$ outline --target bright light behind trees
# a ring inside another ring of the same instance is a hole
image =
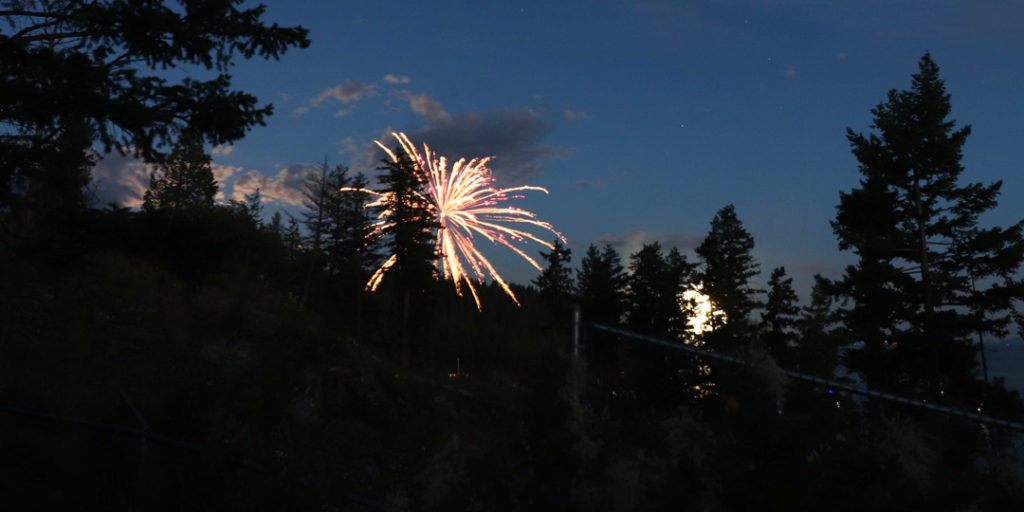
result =
[[[709,296],[702,292],[703,287],[700,283],[692,285],[680,295],[680,308],[687,313],[688,319],[689,333],[692,337],[692,344],[699,346],[704,344],[699,335],[713,331],[716,327],[726,322],[726,316],[723,311],[716,309]]]

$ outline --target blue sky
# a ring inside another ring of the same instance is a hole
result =
[[[965,149],[966,181],[1005,180],[1000,207],[982,221],[1004,225],[1022,219],[1024,115],[1024,3],[1005,1],[884,1],[774,0],[486,2],[268,2],[267,21],[310,28],[311,47],[288,52],[280,61],[239,61],[234,71],[235,86],[275,105],[275,116],[229,148],[215,148],[214,162],[226,198],[261,186],[271,212],[279,207],[293,212],[303,171],[322,160],[368,171],[379,157],[371,143],[395,129],[449,157],[497,156],[491,166],[500,185],[532,184],[550,189],[550,195],[534,194],[516,203],[554,224],[569,239],[576,264],[589,243],[613,243],[625,257],[642,242],[656,241],[688,251],[699,243],[716,211],[730,202],[756,241],[755,255],[766,277],[774,266],[785,265],[802,297],[807,295],[813,272],[836,278],[851,255],[839,251],[829,225],[840,191],[855,187],[859,176],[844,130],[868,131],[872,110],[892,88],[908,88],[918,60],[927,50],[940,66],[958,123],[974,127]],[[101,199],[130,203],[139,191],[142,166],[113,157],[96,168]],[[525,284],[537,273],[506,250],[489,252],[505,277]]]

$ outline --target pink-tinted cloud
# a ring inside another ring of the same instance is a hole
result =
[[[358,81],[348,81],[326,89],[310,100],[308,104],[294,108],[291,112],[294,115],[302,115],[330,100],[336,101],[346,105],[355,103],[373,97],[376,93],[377,83],[365,83]],[[337,115],[343,115],[352,110],[353,106],[348,106],[339,111]]]
[[[218,201],[223,201],[227,199],[224,192],[225,185],[227,180],[238,173],[243,170],[241,166],[231,166],[223,165],[213,162],[211,165],[211,169],[215,179],[218,184],[218,191],[214,198]]]
[[[410,76],[387,74],[383,78],[383,82],[390,84],[407,84],[411,82]]]
[[[349,103],[370,97],[374,94],[376,88],[376,84],[368,84],[357,81],[349,81],[327,89],[311,100],[311,106],[318,106],[330,97],[343,103]]]
[[[142,205],[144,193],[148,190],[150,176],[155,167],[131,156],[112,152],[104,155],[97,162],[92,171],[92,187],[94,195],[93,204],[97,206],[103,206],[111,203],[125,207],[138,207]]]
[[[240,176],[233,184],[232,199],[237,200],[243,200],[245,195],[251,194],[258,189],[264,201],[281,203],[296,206],[302,205],[302,190],[306,175],[313,169],[305,164],[295,164],[284,167],[277,175],[269,176],[257,170],[251,170]]]

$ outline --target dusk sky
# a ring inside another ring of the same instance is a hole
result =
[[[869,131],[872,110],[892,88],[907,89],[919,59],[927,50],[940,67],[958,125],[970,124],[973,131],[964,149],[965,181],[1005,181],[998,209],[981,221],[1005,226],[1024,217],[1024,123],[1024,3],[1013,1],[921,1],[758,0],[652,1],[494,2],[268,2],[267,21],[310,28],[311,47],[291,50],[279,61],[239,60],[234,72],[234,86],[275,105],[275,115],[230,147],[213,148],[215,171],[226,199],[262,188],[268,214],[282,208],[296,215],[303,172],[324,159],[370,173],[382,156],[371,143],[376,139],[395,145],[388,133],[399,130],[448,158],[496,156],[491,166],[500,186],[530,184],[547,188],[551,195],[533,194],[515,203],[549,221],[569,239],[575,266],[590,243],[615,245],[625,259],[644,242],[659,241],[692,254],[717,210],[730,202],[756,242],[754,253],[765,277],[774,266],[784,265],[805,298],[814,272],[835,278],[853,255],[839,252],[830,226],[839,192],[856,186],[859,176],[844,130]],[[98,201],[137,205],[148,182],[145,168],[114,156],[95,169]],[[506,279],[527,284],[537,271],[505,249],[488,251]],[[525,246],[532,255],[542,247]]]

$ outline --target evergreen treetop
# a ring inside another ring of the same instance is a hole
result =
[[[693,267],[679,251],[673,247],[666,256],[659,242],[655,241],[649,244],[644,244],[637,252],[630,255],[629,262],[629,273],[626,278],[627,290],[627,323],[630,327],[646,333],[660,336],[679,337],[685,330],[686,319],[680,304],[680,297],[683,287],[689,279]]]
[[[620,321],[624,311],[625,301],[625,275],[621,259],[617,252],[611,245],[606,245],[601,251],[592,243],[581,261],[581,266],[577,273],[576,292],[585,316],[593,321],[616,324]]]
[[[725,313],[724,318],[729,331],[738,335],[744,328],[750,313],[760,304],[755,297],[762,291],[753,287],[750,280],[759,273],[759,267],[751,253],[754,246],[754,239],[745,229],[736,214],[734,206],[730,204],[720,209],[712,220],[708,234],[697,248],[696,252],[703,262],[700,276],[704,293],[709,296],[715,307]]]
[[[425,194],[423,183],[418,175],[417,165],[399,148],[395,148],[394,154],[398,156],[398,162],[384,160],[378,169],[386,171],[378,180],[383,186],[384,199],[382,208],[388,223],[382,230],[385,239],[384,245],[395,261],[385,275],[391,274],[400,282],[400,286],[421,286],[432,278],[438,256],[435,245],[435,232],[437,222],[432,205]]]
[[[547,304],[557,306],[566,306],[572,296],[573,290],[572,270],[569,265],[571,260],[571,250],[562,243],[561,239],[556,238],[553,242],[553,247],[549,252],[539,251],[540,256],[548,263],[541,274],[534,279],[533,284],[539,289],[541,297]]]
[[[995,207],[1002,182],[960,184],[962,149],[970,132],[969,125],[958,129],[951,118],[950,96],[929,53],[921,58],[909,90],[888,92],[887,100],[873,109],[872,133],[866,136],[847,129],[847,134],[862,177],[858,187],[841,193],[833,228],[842,250],[852,250],[859,258],[857,264],[848,266],[837,290],[850,304],[841,311],[842,320],[856,340],[866,343],[863,350],[852,355],[849,363],[871,380],[939,391],[953,382],[962,388],[972,380],[975,365],[971,336],[1004,335],[1013,315],[1013,303],[1024,295],[1016,273],[1024,259],[1023,222],[1007,228],[979,228],[979,215]]]
[[[189,208],[208,208],[213,206],[218,187],[213,175],[210,157],[205,151],[200,143],[186,139],[178,142],[158,170],[150,175],[150,186],[144,195],[143,208],[148,211],[162,209],[178,210]]]
[[[796,329],[798,325],[800,309],[799,300],[792,286],[792,278],[787,277],[785,268],[781,266],[773,269],[769,279],[767,296],[761,316],[762,330],[762,339],[770,353],[781,363],[788,365],[798,344],[798,339]]]

